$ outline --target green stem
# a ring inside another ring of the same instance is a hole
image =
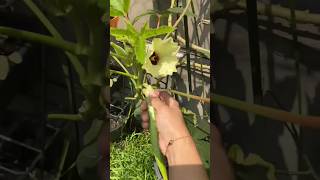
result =
[[[81,121],[82,119],[81,115],[77,114],[48,114],[48,119],[53,120],[61,120],[76,121]]]
[[[110,55],[114,56],[120,59],[126,59],[127,57],[117,54],[113,52],[110,52]]]
[[[60,180],[61,174],[62,171],[65,164],[66,157],[69,149],[70,144],[70,140],[68,136],[64,141],[63,151],[62,154],[59,165],[57,174],[55,178],[55,180]]]
[[[54,37],[61,39],[63,39],[61,35],[59,33],[55,28],[53,25],[46,17],[37,6],[32,0],[24,0],[25,3],[29,8],[38,18],[41,22],[53,36]]]
[[[228,97],[222,96],[217,94],[213,94],[212,102],[211,103],[213,103],[225,106],[243,111],[255,113],[257,115],[284,122],[289,122],[301,125],[302,126],[313,128],[320,128],[320,117],[314,116],[303,116],[299,115],[289,112],[273,108],[260,105],[252,104],[239,100]],[[198,100],[203,101],[207,103],[210,103],[210,99],[208,98],[204,98],[173,90],[165,90],[181,96],[184,96],[189,98]]]
[[[59,32],[58,32],[54,26],[49,20],[42,12],[32,0],[24,0],[25,3],[29,8],[38,18],[41,22],[47,29],[52,35],[54,37],[58,39],[63,40],[63,38]],[[80,81],[83,81],[85,74],[85,70],[83,66],[81,64],[78,58],[72,54],[66,51],[65,52],[66,54],[69,59],[73,65],[80,78]]]
[[[194,44],[191,44],[191,48],[199,52],[204,54],[205,55],[209,58],[210,58],[210,50],[203,48]],[[186,44],[185,39],[184,39],[180,36],[178,34],[177,39],[177,40],[183,44],[184,45]]]
[[[191,3],[191,0],[188,0],[187,4],[186,5],[186,6],[181,14],[173,26],[174,30],[175,29],[186,13]],[[171,33],[169,33],[163,38],[166,39],[167,39]]]
[[[172,26],[172,15],[170,12],[168,19],[168,26]],[[170,8],[173,8],[175,3],[175,0],[171,0],[171,3]]]
[[[74,43],[62,40],[57,39],[49,36],[22,30],[20,30],[13,28],[0,26],[0,33],[13,37],[29,41],[40,43],[65,50],[77,55],[85,55],[89,52],[87,47],[81,47]]]
[[[126,67],[122,64],[118,58],[114,56],[112,56],[113,58],[121,67],[127,74],[130,74]],[[131,80],[134,85],[136,89],[137,87],[137,85],[134,79],[131,79]]]
[[[237,100],[232,98],[219,95],[215,94],[213,94],[212,103],[223,105],[232,108],[247,112],[251,112],[256,114],[257,115],[284,122],[289,122],[301,125],[302,126],[313,128],[320,128],[320,117],[312,116],[303,116],[277,109],[259,105],[247,103],[243,101]]]
[[[110,69],[109,71],[112,75],[112,73],[121,75],[126,76],[133,79],[138,79],[138,77],[134,75],[124,72],[113,70]]]
[[[112,56],[113,58],[121,67],[126,73],[130,74],[126,67],[122,64],[118,58],[114,56]]]
[[[193,99],[205,102],[206,103],[210,103],[210,99],[208,98],[204,98],[199,96],[191,95],[187,93],[184,93],[179,91],[168,89],[163,89],[163,91],[168,91],[178,95]]]

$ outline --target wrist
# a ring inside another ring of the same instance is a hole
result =
[[[202,163],[193,140],[191,136],[188,136],[173,142],[172,144],[167,147],[166,154],[165,154],[167,158],[169,166],[182,165],[198,164],[202,164]]]

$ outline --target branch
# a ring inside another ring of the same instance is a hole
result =
[[[81,121],[82,119],[81,115],[77,114],[48,114],[48,119],[53,120],[62,120],[77,121]]]
[[[239,110],[247,112],[251,112],[256,114],[257,115],[276,120],[284,122],[289,122],[301,125],[302,126],[313,128],[320,128],[320,117],[312,116],[303,116],[299,115],[289,112],[273,108],[260,105],[252,104],[239,100],[228,97],[222,96],[217,94],[213,94],[212,103],[218,104]],[[185,93],[173,90],[165,89],[160,89],[163,91],[168,91],[178,95],[201,101],[203,101],[206,103],[210,103],[210,99],[208,98],[203,98],[199,96],[192,95]]]
[[[58,168],[58,171],[56,175],[55,180],[59,180],[61,177],[62,171],[64,167],[67,155],[69,150],[70,144],[70,138],[68,137],[66,138],[65,138],[64,142],[63,149],[60,160]]]
[[[286,111],[280,110],[273,108],[260,105],[252,104],[239,100],[215,94],[214,94],[212,99],[212,103],[215,103],[242,111],[255,113],[257,115],[284,122],[289,122],[301,125],[302,126],[314,128],[320,128],[320,117],[312,116],[303,116],[292,113]]]
[[[29,8],[38,18],[41,22],[47,29],[52,35],[54,37],[58,39],[63,40],[63,38],[59,32],[58,32],[54,26],[49,20],[42,12],[32,0],[24,0],[25,3]],[[68,52],[65,52],[65,53],[73,65],[80,78],[80,81],[83,81],[85,74],[85,70],[84,68],[77,57],[72,54]]]
[[[124,76],[126,76],[133,79],[138,79],[138,77],[134,75],[124,72],[114,70],[110,69],[109,71],[112,75],[112,73],[118,74]]]
[[[203,48],[194,44],[191,44],[191,48],[199,52],[204,54],[205,55],[209,58],[210,58],[210,50]],[[184,45],[186,44],[185,39],[184,39],[180,36],[178,34],[177,39],[177,40],[183,44]]]
[[[174,30],[176,28],[179,23],[182,19],[183,17],[186,13],[190,5],[192,0],[188,0],[187,4],[186,5],[186,6],[181,14],[173,26]],[[169,33],[163,38],[166,39],[167,39],[171,33]]]
[[[27,31],[15,29],[15,28],[6,27],[0,26],[0,33],[9,36],[16,38],[43,44],[62,49],[77,55],[87,55],[88,53],[88,49],[87,47],[83,47],[74,43],[63,40],[60,40],[49,36]]]

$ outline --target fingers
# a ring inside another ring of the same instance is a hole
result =
[[[171,96],[170,95],[169,93],[165,91],[161,91],[159,95],[160,99],[166,103],[169,107],[179,107],[179,105],[177,101]]]
[[[148,108],[147,103],[146,101],[142,101],[140,108],[141,108],[141,125],[143,129],[147,130],[149,126],[149,121],[148,110],[147,112]]]
[[[156,109],[156,110],[161,108],[162,107],[166,105],[163,101],[162,102],[160,98],[159,95],[160,97],[160,92],[158,91],[154,91],[154,92],[150,94],[151,105]]]
[[[141,104],[140,109],[141,107],[141,112],[146,111],[147,111],[148,107],[147,102],[146,101],[142,101]]]

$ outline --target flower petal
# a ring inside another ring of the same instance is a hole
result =
[[[152,42],[152,46],[147,48],[148,54],[146,58],[148,58],[143,65],[142,68],[146,70],[146,72],[151,74],[154,77],[164,77],[168,75],[172,75],[173,72],[177,72],[176,67],[178,60],[176,56],[176,55],[179,50],[179,46],[175,43],[174,43],[172,38],[171,38],[164,40],[158,38],[154,38]],[[149,58],[153,52],[158,56],[159,60],[156,64],[152,64]]]

